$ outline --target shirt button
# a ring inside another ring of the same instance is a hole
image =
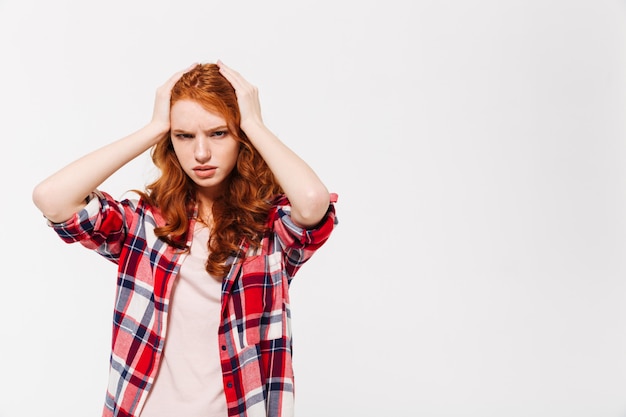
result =
[[[224,345],[222,345],[221,348],[224,352],[226,350],[226,346]]]
[[[228,388],[232,388],[233,385],[232,382],[228,382],[227,385]]]

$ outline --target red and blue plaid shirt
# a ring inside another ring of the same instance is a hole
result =
[[[231,268],[222,285],[222,314],[217,339],[220,349],[223,383],[229,416],[254,417],[288,417],[293,415],[294,389],[289,294],[289,284],[298,270],[328,238],[337,223],[334,206],[337,197],[333,193],[326,217],[313,229],[302,229],[291,222],[289,202],[284,195],[278,198],[269,213],[270,231],[263,237],[260,249],[253,251],[242,245],[240,255],[230,258]],[[167,332],[167,318],[172,287],[186,253],[170,246],[154,235],[154,228],[165,223],[158,210],[141,200],[116,200],[106,193],[97,191],[83,210],[64,223],[50,224],[66,243],[79,242],[118,265],[109,382],[103,413],[105,417],[135,417],[139,415],[157,374]],[[191,244],[192,231],[186,243]],[[192,219],[190,231],[195,227]]]

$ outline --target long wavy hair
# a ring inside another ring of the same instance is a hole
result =
[[[267,227],[267,217],[273,198],[282,191],[269,168],[240,127],[240,114],[234,87],[220,74],[217,64],[199,64],[182,76],[172,89],[171,105],[182,99],[196,101],[206,110],[221,115],[226,121],[229,132],[240,144],[236,165],[228,178],[225,192],[213,202],[212,211],[213,225],[208,243],[209,255],[205,269],[213,276],[222,279],[227,273],[230,266],[225,264],[229,256],[236,254],[242,241],[247,241],[251,247],[257,248]],[[143,198],[159,209],[167,224],[155,229],[156,235],[174,247],[188,250],[186,242],[190,224],[196,205],[196,185],[183,170],[177,159],[169,133],[151,149],[152,160],[161,173],[157,179],[146,187],[146,192],[140,192]]]

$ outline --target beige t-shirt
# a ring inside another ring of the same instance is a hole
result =
[[[227,417],[227,412],[217,340],[221,302],[221,283],[209,275],[205,269],[205,263],[208,256],[207,243],[210,231],[198,221],[196,226],[190,252],[182,264],[178,279],[174,284],[173,293],[170,303],[168,331],[161,364],[155,381],[140,417]]]

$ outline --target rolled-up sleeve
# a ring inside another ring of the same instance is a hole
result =
[[[127,234],[128,226],[126,222],[128,210],[132,210],[133,204],[128,200],[118,202],[105,192],[95,191],[89,196],[87,205],[80,211],[75,213],[73,217],[62,223],[55,223],[48,221],[48,225],[53,228],[60,238],[67,243],[73,243],[77,242],[90,249],[94,250],[111,261],[117,263],[122,248]]]
[[[338,222],[335,209],[335,204],[338,198],[337,194],[331,193],[328,209],[322,220],[315,226],[311,228],[304,228],[300,227],[294,223],[291,217],[291,207],[286,197],[282,196],[276,202],[270,218],[273,223],[273,229],[276,239],[283,249],[286,270],[289,276],[293,277],[299,268],[327,241]]]

